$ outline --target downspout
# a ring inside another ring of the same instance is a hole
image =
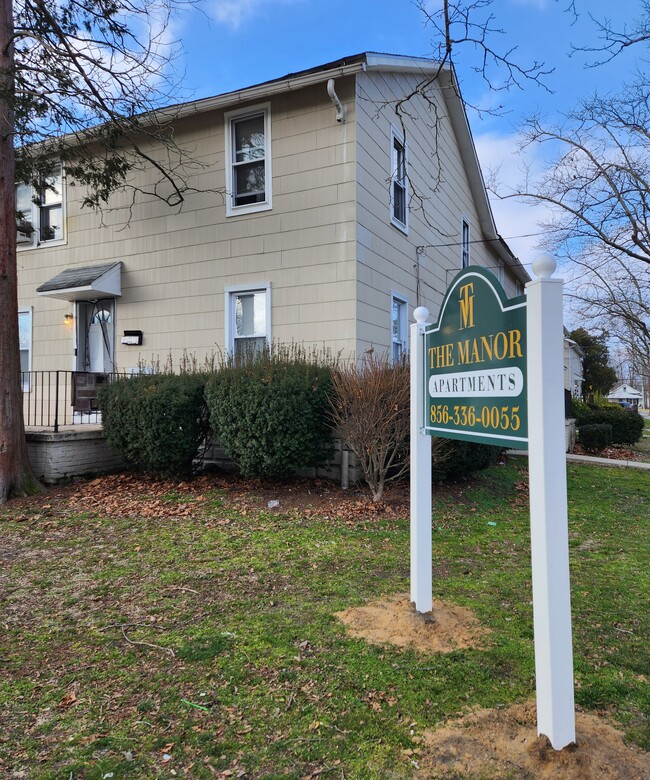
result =
[[[327,92],[333,104],[337,110],[336,117],[336,121],[343,124],[346,120],[346,111],[335,91],[335,79],[330,78],[327,83]]]

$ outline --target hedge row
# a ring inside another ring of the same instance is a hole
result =
[[[336,403],[332,382],[333,365],[323,365],[310,358],[276,359],[267,354],[241,365],[223,364],[214,372],[153,375],[144,375],[118,380],[102,388],[99,399],[104,429],[108,442],[132,465],[148,473],[165,476],[188,473],[208,432],[212,431],[227,454],[247,477],[285,479],[304,467],[324,464],[331,452],[332,410]],[[434,479],[456,479],[491,464],[500,452],[499,448],[455,442],[444,442],[443,455],[434,466]],[[369,433],[373,428],[373,420],[367,419]]]
[[[581,443],[588,452],[597,453],[601,452],[612,443],[612,426],[608,424],[587,424],[580,427],[579,431]]]
[[[323,464],[328,459],[331,431],[328,422],[328,399],[331,389],[331,373],[328,368],[308,363],[282,363],[269,360],[259,360],[246,367],[229,366],[213,374],[206,381],[206,394],[212,427],[225,451],[238,465],[244,476],[268,478],[288,478],[303,467]]]
[[[611,425],[612,433],[612,444],[634,444],[641,439],[644,427],[644,420],[637,412],[620,409],[590,409],[583,412],[576,418],[576,423],[580,440],[582,441],[582,430],[584,426],[603,425]]]
[[[146,472],[162,476],[185,475],[191,472],[193,462],[208,430],[208,417],[204,395],[204,379],[200,374],[141,376],[119,379],[101,388],[99,398],[103,426],[107,441],[128,462]]]

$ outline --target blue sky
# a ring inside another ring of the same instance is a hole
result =
[[[187,9],[176,22],[173,31],[184,44],[185,98],[197,98],[234,90],[363,51],[374,51],[419,56],[432,56],[436,50],[432,32],[419,8],[410,0],[207,0],[202,12]],[[595,42],[593,23],[588,16],[598,19],[610,18],[617,28],[631,21],[640,8],[640,0],[575,0],[580,15],[577,21],[565,11],[570,0],[495,0],[491,9],[495,17],[492,26],[502,29],[504,34],[490,36],[495,48],[502,52],[516,46],[513,56],[519,62],[543,61],[555,71],[546,78],[550,93],[529,82],[524,89],[494,93],[472,69],[472,53],[468,48],[457,66],[465,99],[479,106],[504,105],[502,117],[469,115],[479,155],[485,171],[498,170],[498,176],[505,185],[521,179],[521,159],[516,155],[517,125],[527,113],[541,112],[553,120],[573,107],[579,99],[597,89],[602,92],[612,91],[632,73],[639,52],[635,49],[606,66],[593,69],[585,68],[591,57],[578,54],[570,55],[571,45],[587,46]],[[493,203],[498,228],[524,262],[530,262],[535,251],[535,237],[516,238],[535,231],[540,211],[508,201]],[[543,164],[532,152],[526,161],[535,168]],[[440,5],[440,0],[427,0],[430,9]]]

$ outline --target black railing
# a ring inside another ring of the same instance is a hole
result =
[[[51,428],[57,433],[61,426],[76,425],[101,422],[101,418],[97,400],[98,388],[120,375],[104,373],[65,371],[38,371],[22,372],[23,411],[24,425]]]

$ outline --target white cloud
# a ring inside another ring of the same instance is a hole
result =
[[[488,133],[475,136],[475,144],[486,182],[499,192],[505,194],[513,191],[517,186],[522,184],[527,175],[536,176],[542,169],[542,161],[535,157],[532,150],[520,152],[519,147],[520,137],[515,133],[504,135]],[[498,231],[529,271],[531,262],[540,251],[539,244],[541,239],[539,223],[549,216],[546,206],[525,204],[513,198],[501,199],[490,193],[490,200]]]
[[[230,27],[236,31],[241,25],[257,15],[261,12],[268,10],[269,6],[275,4],[289,4],[297,0],[213,0],[211,7],[211,15],[220,23]]]

